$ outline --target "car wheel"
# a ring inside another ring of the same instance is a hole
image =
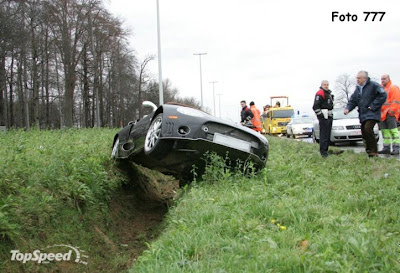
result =
[[[292,131],[291,137],[294,139],[297,137],[295,135]]]
[[[286,137],[289,138],[290,138],[290,136],[289,132],[287,132]]]
[[[114,159],[116,159],[118,157],[119,151],[119,146],[120,140],[119,142],[119,138],[118,136],[114,143],[111,154],[111,158]]]
[[[144,149],[145,154],[155,159],[161,159],[165,157],[171,149],[172,145],[171,141],[165,140],[160,139],[161,135],[162,126],[163,118],[162,119],[163,114],[161,113],[155,117],[152,121],[145,138],[145,142]]]
[[[312,134],[313,140],[314,142],[319,143],[319,139],[316,138],[315,132],[313,132],[313,136]]]

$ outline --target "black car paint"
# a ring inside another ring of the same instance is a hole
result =
[[[198,165],[204,153],[208,151],[212,151],[224,157],[228,151],[231,160],[241,159],[243,161],[250,159],[259,170],[265,166],[268,156],[269,144],[265,137],[258,133],[250,129],[243,126],[234,124],[194,109],[178,105],[164,104],[152,113],[133,124],[127,126],[117,133],[114,139],[114,144],[117,138],[119,139],[118,159],[128,158],[147,167],[155,169],[165,173],[180,174],[190,172],[193,165]],[[163,122],[161,140],[170,142],[171,150],[165,158],[159,159],[152,158],[145,154],[143,149],[147,132],[153,119],[162,112]],[[214,133],[218,133],[247,141],[252,143],[251,153],[249,153],[212,142]],[[178,112],[178,109],[182,110],[182,107],[184,111],[188,111],[196,114],[197,116],[188,115]],[[186,127],[183,133],[178,131],[182,126]],[[211,129],[206,131],[204,125]]]

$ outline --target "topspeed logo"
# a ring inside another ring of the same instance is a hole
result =
[[[22,253],[18,250],[11,250],[11,261],[18,261],[24,263],[31,261],[36,262],[40,264],[43,263],[47,263],[55,261],[69,261],[74,260],[74,262],[84,264],[86,265],[88,263],[86,261],[82,261],[81,258],[88,258],[88,255],[83,255],[80,253],[85,251],[78,248],[80,247],[75,247],[68,245],[58,244],[60,245],[55,245],[46,247],[45,250],[53,248],[58,248],[62,247],[67,248],[67,252],[61,252],[57,253],[38,250],[39,249],[35,250],[31,253]]]

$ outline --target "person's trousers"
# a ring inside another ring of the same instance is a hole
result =
[[[319,118],[320,136],[320,144],[319,142],[320,147],[320,151],[321,155],[325,156],[328,155],[328,150],[330,141],[332,124],[333,119],[331,118],[326,119],[322,118]]]
[[[397,128],[393,128],[395,129],[382,129],[383,142],[384,146],[391,146],[391,144],[398,145],[400,144],[399,133]]]
[[[379,127],[381,130],[383,138],[383,145],[389,148],[390,150],[390,147],[393,143],[393,146],[399,146],[400,143],[399,134],[397,127],[397,121],[395,116],[390,116],[392,115],[387,114],[385,120],[380,122]]]
[[[363,122],[362,121],[361,128],[362,134],[367,154],[377,154],[377,141],[375,137],[374,130],[374,126],[379,122],[375,120],[367,120]]]

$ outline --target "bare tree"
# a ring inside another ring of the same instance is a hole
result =
[[[140,104],[144,100],[158,101],[158,82],[154,81],[146,68],[154,56],[148,56],[139,64],[135,53],[128,41],[129,31],[123,28],[121,20],[111,15],[104,7],[101,0],[0,0],[0,124],[17,128],[24,127],[28,129],[32,126],[46,128],[59,128],[76,126],[80,127],[105,126],[121,126],[144,114]],[[173,87],[170,79],[165,79],[163,83],[165,92],[165,100],[179,102],[195,106],[198,104],[194,98],[180,98],[178,90]]]
[[[86,22],[85,18],[87,13],[83,4],[77,1],[63,0],[58,0],[49,4],[49,15],[51,19],[50,25],[52,28],[53,33],[56,37],[56,42],[59,49],[64,70],[64,83],[65,85],[64,98],[65,127],[72,127],[73,125],[74,96],[77,78],[76,73],[76,68],[80,60],[83,50],[81,45]]]
[[[143,61],[140,66],[139,73],[138,92],[138,100],[137,107],[139,110],[139,119],[142,115],[142,109],[141,104],[143,99],[142,98],[142,85],[147,83],[148,79],[148,75],[146,69],[147,64],[151,61],[154,60],[155,56],[153,55],[149,55],[151,56],[147,56]]]
[[[13,23],[13,5],[8,1],[1,1],[0,4],[0,126],[9,126],[8,114],[7,91],[7,78],[6,61],[8,54],[12,51],[13,45],[13,41],[15,36],[13,34],[15,29]]]
[[[334,92],[335,96],[335,106],[340,107],[345,107],[347,104],[349,100],[351,95],[354,91],[354,89],[356,85],[355,79],[350,76],[350,75],[346,73],[339,76],[338,76],[335,82]]]
[[[38,36],[41,32],[40,28],[41,12],[40,1],[36,0],[27,1],[28,9],[27,16],[31,39],[30,43],[31,49],[32,79],[33,101],[33,111],[34,125],[36,128],[40,128],[39,105],[39,89],[40,85],[39,78],[39,72],[38,68],[40,55],[41,55]]]

